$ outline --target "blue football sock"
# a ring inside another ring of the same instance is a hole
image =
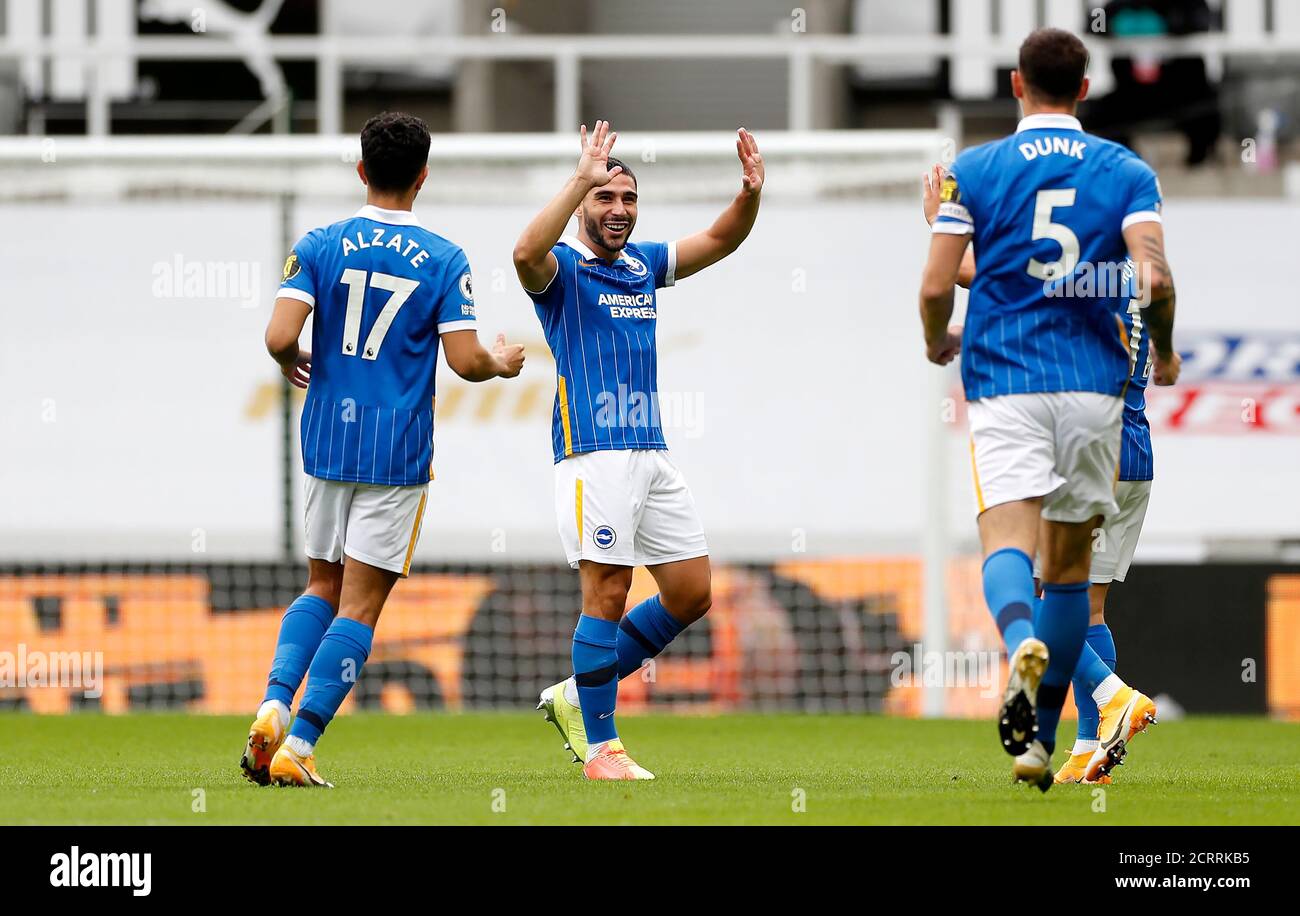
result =
[[[1112,672],[1116,671],[1117,665],[1117,652],[1112,633],[1106,623],[1091,625],[1087,631],[1086,644],[1091,647]]]
[[[1104,678],[1115,671],[1116,653],[1113,636],[1105,623],[1090,626],[1087,631],[1085,644],[1072,680],[1075,702],[1078,712],[1078,722],[1077,739],[1082,740],[1096,740],[1100,721],[1099,709],[1091,694]]]
[[[1021,550],[1014,548],[1003,548],[990,555],[983,563],[983,586],[987,604],[1003,637],[1008,654],[1012,654],[1022,641],[1035,635],[1032,614],[1034,600],[1033,566],[1028,556]]]
[[[325,634],[311,662],[308,674],[308,686],[290,730],[290,735],[315,744],[356,682],[372,648],[373,628],[359,621],[343,617],[336,617]]]
[[[1068,685],[1077,665],[1084,644],[1090,613],[1088,593],[1089,583],[1045,584],[1042,610],[1036,635],[1046,644],[1049,651],[1049,664],[1039,688],[1037,700],[1038,738],[1050,753],[1055,748],[1055,735]]]
[[[647,660],[655,657],[684,629],[684,625],[669,614],[663,606],[660,595],[656,594],[637,605],[622,618],[617,632],[618,677],[622,679],[637,671]]]
[[[279,701],[290,707],[310,663],[335,614],[334,608],[325,600],[316,596],[303,594],[292,602],[284,613],[269,677],[264,701]]]
[[[579,619],[573,638],[572,659],[582,715],[587,738],[591,746],[617,738],[614,721],[614,712],[617,698],[619,659],[616,646],[620,626],[615,622],[582,614]]]

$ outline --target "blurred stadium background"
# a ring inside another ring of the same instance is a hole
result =
[[[1160,171],[1180,295],[1177,339],[1187,364],[1181,385],[1149,394],[1158,462],[1152,503],[1130,581],[1112,591],[1110,615],[1126,680],[1191,712],[1300,715],[1300,324],[1292,242],[1300,204],[1300,3],[1283,0],[1080,2],[1076,0],[680,0],[347,0],[0,0],[0,225],[6,328],[0,336],[0,653],[102,652],[104,693],[0,684],[0,707],[35,711],[176,709],[243,714],[257,707],[281,611],[303,586],[297,398],[263,352],[262,335],[285,253],[300,233],[356,209],[355,133],[370,114],[392,107],[422,115],[435,133],[431,177],[416,206],[426,224],[463,245],[474,267],[481,328],[530,345],[521,379],[473,387],[440,370],[436,475],[413,576],[396,588],[351,706],[389,710],[522,707],[565,672],[580,592],[555,534],[548,428],[554,376],[536,319],[509,263],[515,235],[573,167],[578,122],[610,118],[642,184],[641,238],[674,238],[700,228],[738,185],[729,132],[742,124],[757,133],[769,164],[765,202],[755,234],[728,263],[666,294],[660,311],[661,381],[670,443],[695,492],[715,556],[715,608],[660,659],[653,681],[626,681],[619,707],[703,711],[785,708],[969,716],[994,708],[990,690],[905,676],[914,653],[998,651],[980,592],[967,442],[958,381],[924,362],[914,296],[927,242],[917,191],[926,166],[1014,128],[1017,112],[1006,82],[1020,39],[1039,24],[1081,32],[1094,52],[1085,127],[1131,144]],[[638,571],[632,602],[653,588]]]

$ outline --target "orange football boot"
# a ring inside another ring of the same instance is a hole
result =
[[[653,780],[656,776],[637,764],[630,758],[621,742],[617,739],[613,739],[596,746],[594,754],[584,765],[584,774],[587,779],[594,780]]]
[[[280,747],[286,735],[288,723],[281,722],[278,710],[273,707],[256,719],[250,728],[245,750],[240,762],[240,766],[245,778],[258,785],[265,786],[270,784],[269,766],[273,757]]]
[[[1138,734],[1145,731],[1149,725],[1156,724],[1156,706],[1150,698],[1130,687],[1123,685],[1101,711],[1101,719],[1099,731],[1099,746],[1090,759],[1085,772],[1085,781],[1096,781],[1122,763],[1127,752],[1127,745]]]
[[[1080,754],[1072,755],[1055,774],[1054,780],[1056,784],[1067,783],[1089,783],[1110,784],[1112,780],[1109,775],[1103,775],[1098,779],[1090,781],[1085,778],[1088,764],[1092,756],[1092,751]]]
[[[282,745],[273,757],[269,769],[270,781],[277,786],[334,788],[332,784],[328,782],[319,775],[315,768],[314,755],[302,756]]]

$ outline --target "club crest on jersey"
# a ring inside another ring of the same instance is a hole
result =
[[[593,531],[592,538],[594,544],[600,549],[605,550],[612,548],[616,542],[617,536],[613,528],[607,525],[600,525]]]
[[[459,279],[459,288],[463,297],[468,300],[473,301],[472,284],[471,274],[467,272]]]
[[[646,265],[641,261],[625,252],[623,256],[628,267],[635,276],[645,276],[648,272]]]
[[[959,203],[961,195],[956,178],[950,174],[942,180],[940,188],[940,201],[944,203]]]
[[[301,266],[296,252],[291,251],[284,264],[282,274],[282,283],[290,280],[300,274]]]

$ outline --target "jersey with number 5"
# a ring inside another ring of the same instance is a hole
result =
[[[932,227],[935,233],[972,234],[977,268],[968,303],[961,354],[962,377],[967,400],[1010,394],[1061,391],[1087,391],[1120,396],[1130,375],[1130,350],[1120,314],[1128,310],[1127,286],[1121,275],[1128,254],[1122,231],[1134,223],[1160,220],[1161,197],[1155,172],[1126,147],[1083,132],[1076,118],[1060,114],[1038,114],[1023,118],[1015,135],[967,150],[958,157],[942,185],[940,211]]]
[[[433,448],[433,407],[439,334],[476,327],[469,264],[461,248],[421,226],[412,212],[387,210],[367,205],[351,218],[311,231],[297,243],[286,261],[279,296],[299,299],[313,308],[312,371],[300,427],[304,472],[318,478],[388,485],[417,485],[430,480]]]

